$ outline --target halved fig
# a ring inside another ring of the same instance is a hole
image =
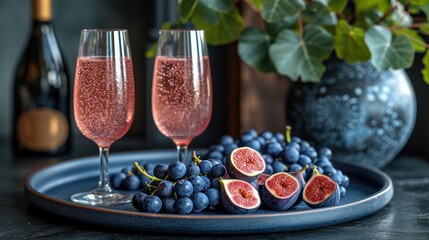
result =
[[[317,170],[317,166],[313,166],[313,172],[312,176],[307,183],[304,188],[303,193],[303,200],[308,206],[312,208],[316,208],[334,206],[338,205],[340,201],[340,189],[338,184],[329,177],[323,174],[320,174]]]
[[[266,179],[265,184],[262,190],[262,199],[265,205],[271,209],[280,211],[288,209],[292,207],[298,198],[301,186],[297,179],[293,176],[285,172],[280,172],[270,176],[270,177]]]
[[[263,158],[260,153],[253,149],[248,147],[241,147],[233,150],[226,160],[226,166],[228,173],[231,178],[240,179],[245,181],[250,182],[254,181],[258,176],[264,172],[266,166]]]
[[[237,179],[220,179],[219,181],[221,189],[221,201],[224,208],[230,213],[237,214],[241,214],[250,213],[256,210],[260,206],[261,202],[258,192],[251,184],[245,181]]]

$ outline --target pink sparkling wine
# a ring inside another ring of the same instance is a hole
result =
[[[172,139],[176,145],[188,146],[192,139],[202,133],[207,127],[210,121],[212,109],[212,101],[211,76],[209,58],[205,57],[199,61],[194,61],[190,58],[179,58],[157,57],[155,61],[154,73],[152,91],[152,109],[155,122],[159,130],[166,136]]]
[[[126,57],[117,59],[100,57],[78,57],[75,76],[74,95],[73,99],[75,120],[79,129],[83,135],[97,143],[101,147],[108,147],[115,141],[125,135],[131,125],[134,116],[135,106],[134,78],[131,58]]]

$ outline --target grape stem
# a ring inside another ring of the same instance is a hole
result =
[[[194,160],[195,163],[198,164],[202,161],[201,160],[200,157],[196,155],[196,151],[192,151],[192,156]]]
[[[158,181],[159,182],[163,181],[163,180],[151,175],[147,173],[147,171],[143,168],[139,166],[138,162],[134,162],[133,164],[137,169],[137,170],[145,176],[154,181]]]
[[[286,130],[285,135],[286,139],[286,143],[290,143],[291,141],[291,128],[292,130],[291,126],[286,126]]]

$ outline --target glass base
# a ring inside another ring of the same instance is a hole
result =
[[[100,206],[107,206],[118,205],[127,203],[131,202],[133,196],[130,194],[124,194],[116,192],[111,192],[99,191],[97,188],[96,190],[89,192],[77,193],[71,196],[71,200],[74,202],[87,205]]]

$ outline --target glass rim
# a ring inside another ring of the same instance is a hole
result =
[[[129,29],[121,28],[89,28],[87,29],[82,29],[81,32],[127,32],[128,30]]]
[[[204,30],[200,29],[161,29],[159,30],[160,34],[162,32],[204,32]]]

